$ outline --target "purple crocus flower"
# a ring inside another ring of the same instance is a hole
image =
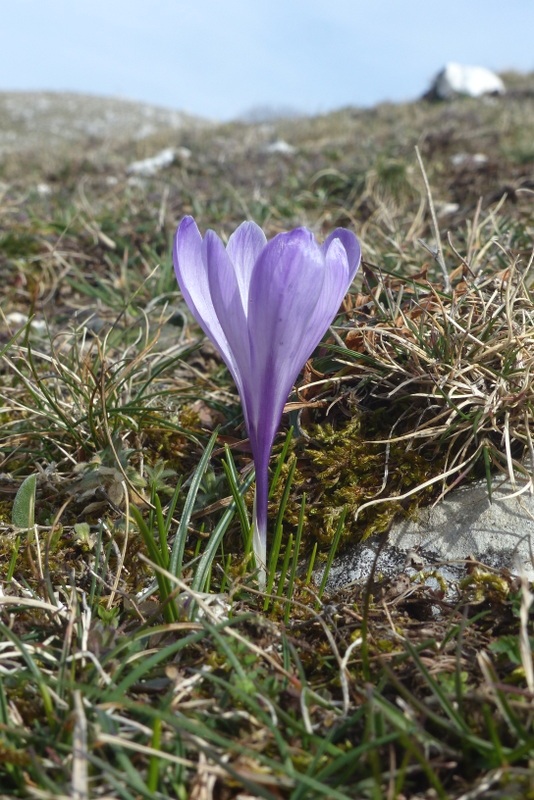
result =
[[[195,319],[220,352],[236,384],[240,396],[254,460],[256,481],[253,544],[261,586],[265,581],[268,485],[268,466],[272,444],[278,429],[286,400],[301,369],[320,341],[334,318],[359,266],[360,248],[356,235],[345,229],[337,229],[319,246],[310,230],[303,227],[279,234],[269,241],[259,226],[250,221],[242,223],[230,237],[226,247],[211,229],[202,237],[193,218],[187,215],[180,223],[174,241],[174,266],[180,289]]]

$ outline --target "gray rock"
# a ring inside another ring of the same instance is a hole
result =
[[[344,552],[334,560],[327,585],[329,589],[337,589],[352,583],[365,582],[370,577],[376,560],[375,575],[390,578],[406,573],[412,575],[420,571],[438,569],[441,577],[452,581],[461,577],[469,563],[474,559],[490,567],[508,569],[513,573],[524,572],[529,580],[534,580],[534,507],[533,478],[525,491],[517,496],[517,491],[525,486],[528,479],[523,475],[514,489],[508,481],[502,481],[493,487],[491,503],[485,481],[472,484],[452,492],[435,506],[421,509],[417,520],[403,520],[394,524],[387,534],[372,538]]]

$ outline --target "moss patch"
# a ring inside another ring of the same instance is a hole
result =
[[[306,430],[310,440],[301,439],[293,445],[293,457],[297,459],[293,491],[285,517],[290,525],[296,524],[304,491],[307,497],[306,529],[309,540],[327,547],[332,542],[343,508],[347,506],[347,515],[341,542],[362,540],[373,534],[386,531],[396,516],[412,514],[420,505],[429,501],[436,491],[435,487],[427,487],[403,500],[397,498],[441,473],[444,461],[443,457],[428,448],[424,451],[408,448],[405,441],[387,442],[387,436],[391,428],[393,408],[356,413],[347,422],[316,422]],[[285,481],[284,472],[273,494],[273,512],[280,501]],[[374,499],[392,498],[358,512],[363,505]]]

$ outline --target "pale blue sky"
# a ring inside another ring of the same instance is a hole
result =
[[[119,96],[158,104],[217,119],[233,118],[256,106],[284,106],[312,114],[347,105],[371,105],[381,100],[400,100],[418,97],[426,88],[432,76],[449,60],[497,69],[534,70],[534,0],[385,0],[149,0],[0,0],[0,90],[67,90]]]

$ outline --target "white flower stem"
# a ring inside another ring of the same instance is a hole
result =
[[[254,556],[258,573],[258,586],[261,591],[265,591],[266,585],[266,563],[267,565],[266,552],[267,524],[266,509],[264,513],[260,510],[258,514],[258,505],[262,506],[262,498],[258,499],[258,492],[256,487],[254,499],[253,514],[253,538],[252,540]]]

